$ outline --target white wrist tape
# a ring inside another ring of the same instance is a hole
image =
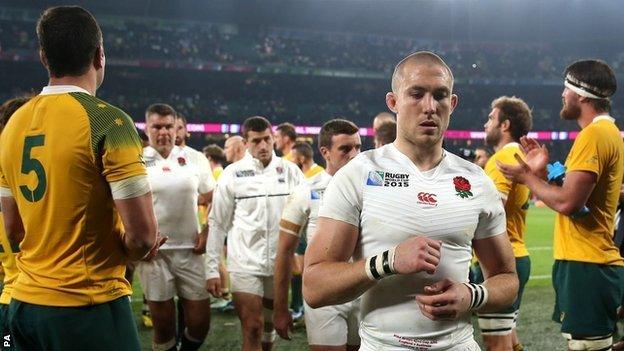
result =
[[[470,306],[469,310],[477,310],[484,306],[487,302],[489,297],[487,288],[483,284],[466,283],[462,283],[469,288],[471,295],[471,299]]]
[[[385,251],[378,255],[372,256],[366,259],[365,264],[365,271],[367,275],[370,279],[374,281],[379,280],[385,277],[396,274],[394,267],[395,251],[396,247]]]

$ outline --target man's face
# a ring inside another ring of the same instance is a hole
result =
[[[176,118],[175,121],[175,145],[185,145],[185,141],[188,136],[188,132],[186,126],[181,118]]]
[[[252,156],[260,161],[264,164],[267,165],[271,160],[274,143],[273,136],[271,129],[267,128],[265,131],[259,132],[249,131],[247,134],[246,142],[248,149]]]
[[[575,120],[579,118],[581,113],[580,102],[579,95],[574,92],[566,87],[563,91],[562,96],[562,108],[560,112],[561,118],[565,120]]]
[[[475,152],[475,158],[474,163],[480,167],[484,169],[486,164],[489,159],[489,157],[485,150],[481,149],[477,149]]]
[[[336,172],[345,165],[358,154],[360,153],[361,143],[360,135],[357,133],[350,135],[344,134],[332,135],[332,144],[331,148],[321,147],[320,150],[327,163],[328,167],[331,166]]]
[[[484,124],[485,136],[485,140],[486,144],[491,146],[495,146],[499,143],[502,136],[501,125],[499,119],[500,110],[494,107],[488,116],[488,121]]]
[[[386,100],[388,106],[397,116],[397,140],[401,139],[416,145],[429,146],[441,144],[443,135],[448,127],[450,116],[457,104],[457,96],[452,93],[452,80],[448,71],[441,65],[407,62],[403,68],[402,78],[396,92],[387,93]]]
[[[224,150],[227,162],[231,163],[236,161],[236,155],[240,147],[242,147],[243,142],[241,139],[235,138],[230,138],[228,139],[227,139],[224,145]]]
[[[282,152],[286,143],[288,137],[282,134],[281,131],[277,130],[274,135],[275,149],[281,152]]]
[[[296,164],[302,170],[305,163],[306,160],[305,157],[298,152],[294,149],[292,151],[292,162]]]
[[[149,115],[146,121],[146,131],[149,141],[149,145],[158,151],[161,155],[168,154],[172,149],[174,145],[175,135],[175,119],[173,115],[165,115],[165,116],[154,113]]]

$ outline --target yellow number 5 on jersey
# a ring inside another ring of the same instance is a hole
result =
[[[30,202],[35,202],[41,200],[45,192],[47,186],[46,175],[44,168],[40,161],[34,158],[31,158],[31,152],[33,148],[42,146],[44,145],[45,135],[35,135],[25,137],[22,161],[21,173],[27,175],[31,172],[34,171],[37,177],[37,185],[33,191],[26,185],[20,185],[20,189],[23,196]]]

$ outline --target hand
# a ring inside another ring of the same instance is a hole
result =
[[[206,281],[206,289],[213,297],[218,298],[222,297],[221,283],[221,279],[219,278],[211,278]]]
[[[395,250],[394,269],[398,274],[406,274],[425,271],[430,274],[434,273],[439,263],[441,254],[441,241],[437,240],[433,240],[426,237],[419,236],[415,236],[404,241],[397,246]]]
[[[163,236],[161,237],[159,233],[158,233],[156,237],[156,240],[154,245],[147,255],[141,260],[144,261],[149,261],[153,259],[158,253],[159,252],[159,248],[166,242],[168,238],[167,236]]]
[[[534,174],[539,177],[542,178],[546,177],[547,173],[547,165],[549,161],[549,153],[547,148],[543,145],[541,145],[534,139],[525,136],[520,139],[521,146],[525,156],[526,163]]]
[[[291,313],[287,310],[280,310],[282,309],[274,311],[273,321],[274,327],[278,335],[283,339],[287,340],[291,340],[291,336],[289,334],[293,329],[293,322]]]
[[[192,251],[194,254],[199,255],[204,254],[206,251],[207,233],[198,233],[194,241],[194,249],[193,247]]]
[[[432,320],[455,320],[469,310],[471,301],[471,297],[469,288],[463,284],[452,280],[446,277],[445,279],[424,288],[424,293],[416,295],[416,300],[423,315]]]

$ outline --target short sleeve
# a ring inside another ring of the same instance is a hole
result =
[[[506,233],[506,219],[505,212],[499,193],[494,184],[489,178],[484,176],[483,179],[483,191],[482,208],[479,215],[479,219],[475,233],[475,240],[483,239],[501,234]]]
[[[336,173],[330,182],[322,198],[319,213],[319,217],[324,217],[333,219],[348,223],[359,228],[362,205],[362,188],[364,180],[362,176],[363,168],[356,160],[352,160],[345,166]]]
[[[597,129],[589,127],[580,132],[574,143],[566,161],[566,172],[577,171],[588,171],[600,175],[601,169],[600,160],[598,150],[598,144],[600,136],[596,134]]]
[[[283,210],[280,222],[280,230],[290,234],[300,236],[302,231],[301,230],[307,222],[309,217],[310,211],[309,201],[311,194],[308,186],[303,184],[294,189],[292,194],[288,196],[286,203]]]
[[[108,182],[114,182],[140,175],[147,175],[142,155],[142,146],[137,132],[131,119],[126,115],[121,113],[116,118],[112,119],[103,136],[101,154],[103,169],[102,173]]]

